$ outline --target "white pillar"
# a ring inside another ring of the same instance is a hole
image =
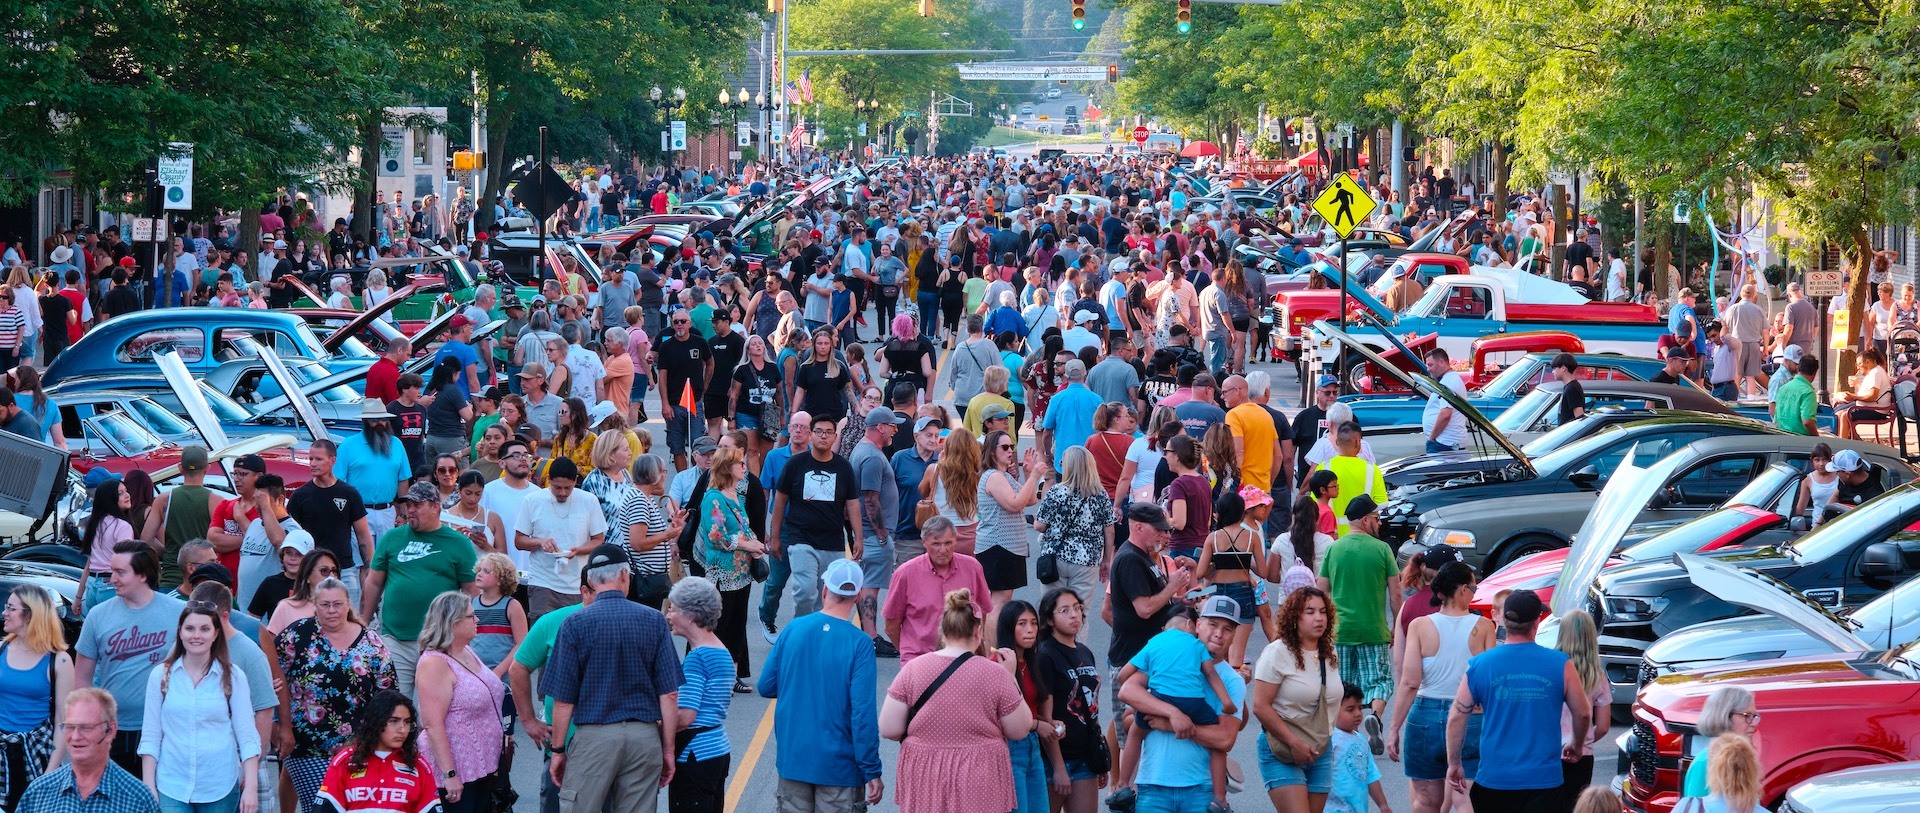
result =
[[[1389,158],[1392,168],[1392,190],[1403,204],[1408,200],[1408,181],[1406,164],[1402,159],[1403,149],[1406,145],[1404,122],[1397,117],[1392,124],[1391,146]]]

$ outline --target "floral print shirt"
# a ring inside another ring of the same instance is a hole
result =
[[[1041,537],[1041,553],[1053,552],[1061,561],[1083,566],[1094,566],[1101,562],[1105,549],[1104,529],[1115,521],[1113,501],[1103,493],[1082,495],[1063,484],[1056,484],[1047,490],[1038,506],[1035,519],[1047,526]]]
[[[351,738],[361,705],[379,691],[398,687],[394,667],[381,638],[364,626],[352,645],[342,652],[329,641],[314,618],[303,618],[288,625],[276,638],[277,653],[286,676],[292,709],[296,710],[292,723],[296,742],[293,758],[328,758]]]
[[[753,536],[753,532],[746,524],[745,508],[741,500],[729,497],[717,490],[709,489],[704,497],[700,513],[701,531],[698,558],[708,577],[720,591],[738,590],[751,584],[747,554],[731,550],[731,540],[737,535]]]

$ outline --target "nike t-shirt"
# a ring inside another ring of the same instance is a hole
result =
[[[417,641],[426,610],[436,596],[474,581],[474,568],[478,557],[473,543],[466,537],[444,525],[429,532],[418,532],[410,525],[400,525],[385,533],[376,545],[372,569],[386,574],[379,614],[383,633],[404,641]]]

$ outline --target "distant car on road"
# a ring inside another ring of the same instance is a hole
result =
[[[1056,99],[1061,97],[1061,90],[1057,87],[1049,87],[1046,92],[1046,98],[1051,99]]]
[[[1046,123],[1040,123],[1037,128],[1037,133],[1044,135],[1051,135],[1053,131],[1051,125]]]
[[[1060,131],[1062,135],[1079,135],[1082,131],[1081,127],[1076,123],[1070,121],[1062,126]]]
[[[1022,115],[1031,115],[1034,111],[1034,105],[1030,102],[1020,104],[1019,113]]]

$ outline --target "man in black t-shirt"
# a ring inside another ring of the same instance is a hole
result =
[[[1835,454],[1827,469],[1838,474],[1837,502],[1850,508],[1855,507],[1883,493],[1885,489],[1881,477],[1875,475],[1870,465],[1857,452],[1850,449],[1844,449]]]
[[[707,341],[711,357],[709,369],[720,371],[719,375],[710,375],[703,397],[703,410],[711,432],[718,437],[733,420],[728,399],[733,381],[731,374],[745,356],[745,335],[734,330],[732,312],[724,308],[712,313],[711,322],[714,333]]]
[[[663,415],[666,423],[668,445],[674,460],[676,471],[686,468],[685,447],[691,438],[705,432],[700,400],[713,369],[711,349],[705,339],[691,330],[691,318],[686,311],[672,313],[671,324],[672,334],[656,343],[654,381],[658,383]],[[681,401],[691,388],[693,408],[689,410]]]
[[[1292,422],[1292,433],[1296,464],[1295,475],[1295,488],[1303,481],[1311,468],[1307,462],[1307,456],[1324,431],[1327,411],[1337,400],[1339,392],[1337,377],[1329,374],[1321,374],[1315,382],[1314,403],[1296,414]]]
[[[1564,383],[1558,410],[1557,425],[1565,425],[1584,416],[1586,409],[1586,400],[1582,383],[1578,375],[1578,363],[1574,356],[1568,353],[1561,353],[1556,356],[1551,364],[1551,369],[1556,380]]]
[[[861,511],[857,478],[850,461],[832,452],[838,435],[836,420],[817,415],[811,419],[810,454],[791,459],[783,469],[775,491],[767,537],[774,555],[786,557],[791,573],[788,585],[795,607],[795,618],[818,610],[821,589],[820,578],[829,561],[846,556],[857,561],[861,555]]]
[[[333,554],[340,571],[340,578],[348,587],[351,601],[357,605],[360,590],[359,573],[355,562],[367,563],[372,561],[373,542],[364,502],[357,489],[333,475],[338,445],[330,439],[315,440],[309,450],[311,479],[290,494],[286,506],[289,516],[303,529],[312,534],[317,549],[327,550]]]
[[[1118,548],[1110,569],[1113,630],[1107,656],[1112,678],[1160,631],[1193,582],[1192,562],[1178,563],[1170,574],[1163,570],[1161,558],[1169,539],[1170,525],[1163,510],[1155,503],[1133,503],[1127,512],[1129,541]],[[1118,683],[1110,678],[1109,685],[1114,686],[1117,706]]]

